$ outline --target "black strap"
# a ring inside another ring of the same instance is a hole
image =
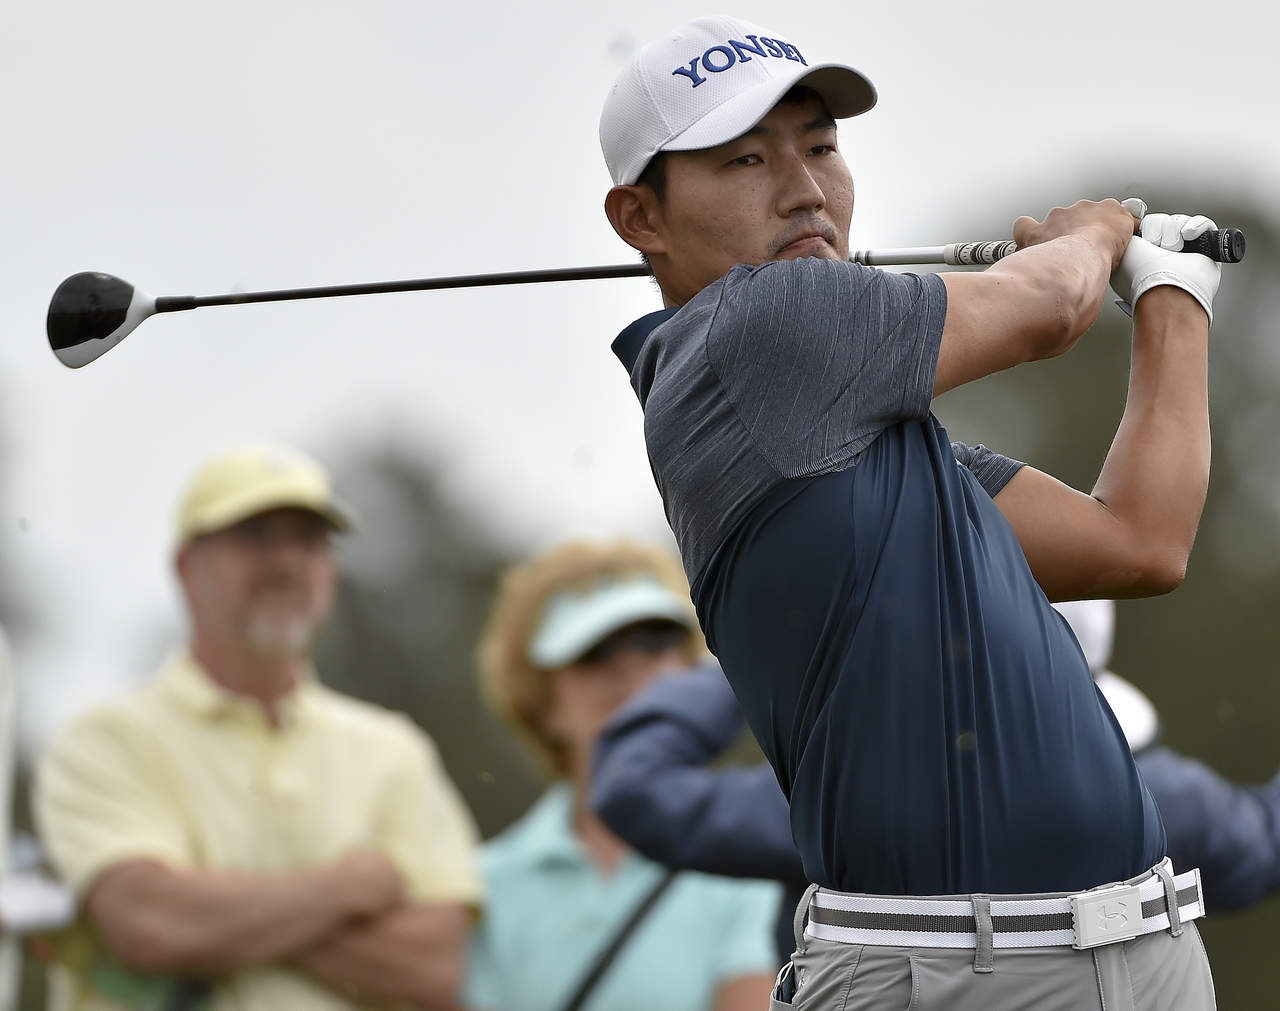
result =
[[[633,933],[669,887],[676,876],[675,870],[667,869],[664,875],[636,906],[627,920],[618,930],[608,945],[603,948],[571,998],[563,1007],[563,1011],[578,1011],[612,964]]]

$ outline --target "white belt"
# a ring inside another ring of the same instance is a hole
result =
[[[811,894],[805,935],[843,943],[944,948],[1021,948],[1067,945],[1081,949],[1118,942],[1166,929],[1177,935],[1183,922],[1205,915],[1199,868],[1174,876],[1168,859],[1147,874],[1126,882],[1077,893],[1035,897],[974,896],[954,898],[889,897],[845,893],[819,888]]]

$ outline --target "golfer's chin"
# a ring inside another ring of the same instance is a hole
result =
[[[803,258],[838,259],[847,259],[847,255],[842,257],[839,251],[824,238],[817,236],[810,236],[791,243],[781,249],[772,259],[777,260],[791,260]]]

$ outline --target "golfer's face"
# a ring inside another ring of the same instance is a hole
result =
[[[683,302],[739,263],[758,265],[772,260],[810,257],[848,259],[848,233],[853,205],[853,185],[849,169],[837,146],[836,126],[820,100],[810,92],[802,102],[782,101],[754,128],[730,143],[712,149],[668,153],[666,195],[663,218],[664,236],[676,286]]]

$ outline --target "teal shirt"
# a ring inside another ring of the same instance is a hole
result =
[[[559,783],[548,790],[524,816],[486,845],[481,859],[488,897],[484,914],[472,936],[462,1000],[467,1007],[489,1011],[557,1011],[572,995],[600,952],[664,873],[663,867],[630,852],[611,873],[603,874],[571,830],[573,795],[570,786]],[[583,1011],[707,1011],[719,986],[743,975],[777,972],[773,938],[781,891],[776,883],[682,872],[638,927],[586,1003]]]

